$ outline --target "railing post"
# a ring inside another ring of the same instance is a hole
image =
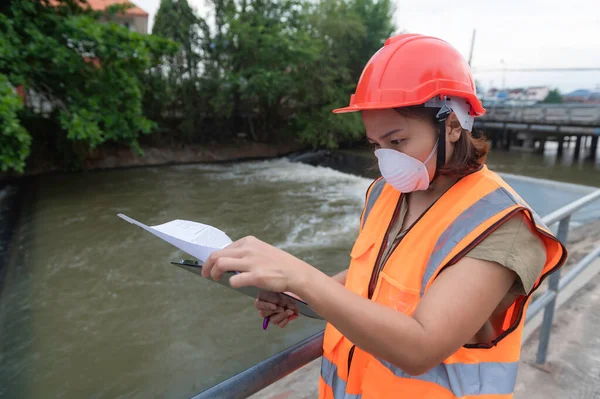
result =
[[[547,353],[556,304],[556,297],[558,293],[558,289],[560,280],[560,269],[559,269],[549,277],[549,285],[548,290],[552,291],[556,294],[552,300],[545,306],[543,321],[541,328],[536,362],[539,366],[546,364]],[[568,215],[560,221],[558,230],[557,237],[562,243],[566,245],[571,215]]]

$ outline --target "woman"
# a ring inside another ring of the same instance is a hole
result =
[[[443,40],[407,33],[390,38],[365,67],[349,106],[333,112],[361,111],[367,137],[374,147],[382,176],[370,186],[360,224],[360,233],[353,247],[349,269],[332,278],[291,255],[250,236],[212,254],[202,273],[217,280],[225,270],[242,272],[230,280],[233,287],[251,285],[277,292],[290,292],[302,298],[328,322],[324,338],[320,388],[320,398],[511,398],[514,390],[525,311],[531,295],[544,278],[563,264],[567,252],[524,201],[499,177],[484,166],[488,145],[485,139],[472,133],[474,117],[485,113],[476,95],[470,69],[459,53]],[[258,312],[283,328],[296,314],[276,300],[272,303],[257,301]]]

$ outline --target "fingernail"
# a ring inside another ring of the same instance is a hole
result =
[[[294,314],[294,311],[293,310],[289,310],[289,308],[286,312],[287,315],[290,316]]]

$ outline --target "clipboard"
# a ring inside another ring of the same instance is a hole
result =
[[[253,286],[249,286],[238,288],[232,288],[228,280],[238,272],[225,272],[219,281],[211,279],[202,278],[219,284],[228,288],[242,293],[255,299],[262,299],[266,300],[271,295],[275,294],[274,292],[261,289]],[[294,305],[300,314],[313,319],[324,320],[320,316],[309,307],[307,303],[301,300],[284,293],[278,293],[284,296],[285,300],[289,300],[289,304]],[[177,262],[173,261],[169,262],[178,267],[187,271],[201,276],[202,264],[204,263],[193,260],[183,260],[183,259]]]

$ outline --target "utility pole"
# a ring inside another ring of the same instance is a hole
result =
[[[470,67],[472,63],[472,59],[474,50],[474,46],[476,34],[476,29],[474,29],[472,34],[472,38],[470,51],[468,63]]]
[[[502,89],[504,90],[506,87],[505,83],[506,79],[506,68],[505,64],[504,59],[501,59],[502,69]]]

